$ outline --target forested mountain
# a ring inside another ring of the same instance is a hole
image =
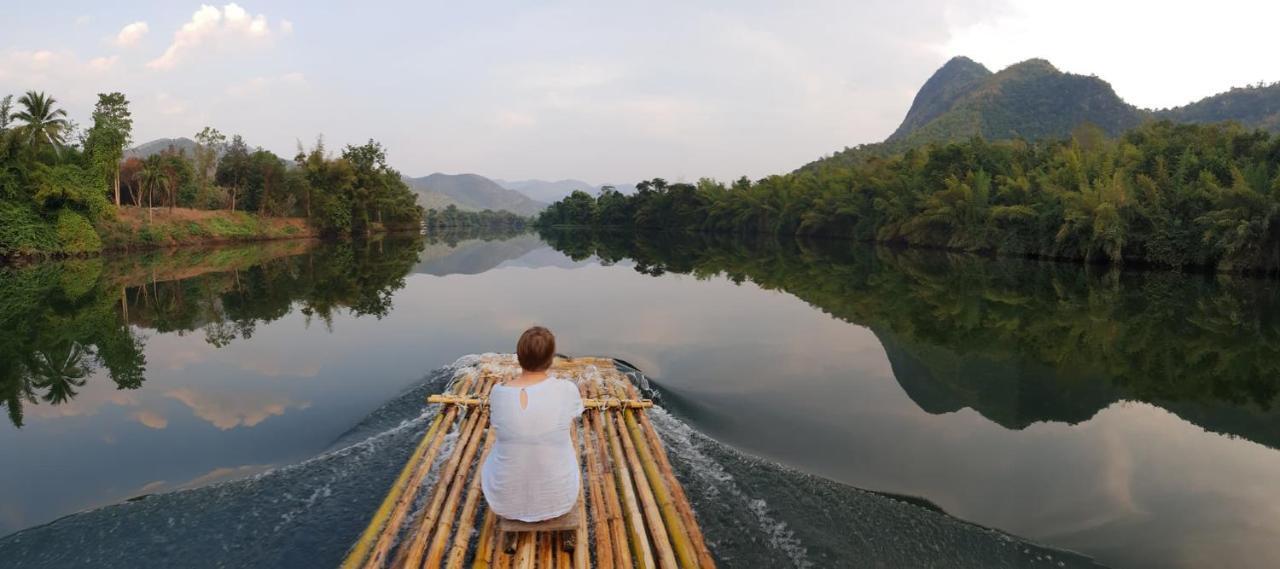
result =
[[[1177,122],[1196,123],[1216,122],[1229,120],[1238,122],[1249,127],[1259,128],[1273,132],[1280,132],[1280,81],[1269,85],[1263,84],[1240,88],[1235,88],[1184,106],[1155,112],[1156,116]]]
[[[892,141],[901,139],[916,129],[923,126],[951,109],[959,99],[969,94],[992,74],[986,67],[966,57],[960,56],[951,59],[930,77],[916,95],[908,112],[901,125],[887,140]]]
[[[1039,140],[1068,138],[1076,128],[1086,123],[1099,127],[1105,133],[1114,137],[1150,120],[1167,120],[1177,123],[1239,122],[1242,126],[1280,132],[1280,82],[1237,88],[1179,107],[1155,110],[1137,108],[1120,98],[1108,83],[1100,78],[1062,72],[1044,59],[1029,59],[992,74],[985,66],[960,55],[943,64],[921,87],[901,125],[884,141],[850,147],[801,167],[800,171],[811,171],[823,165],[857,165],[873,157],[888,157],[928,143],[961,142],[977,136],[990,141],[1016,139]]]
[[[1106,82],[1096,77],[1064,73],[1045,60],[1033,59],[1016,64],[991,75],[983,66],[965,58],[954,58],[933,75],[921,90],[903,123],[887,142],[904,142],[910,145],[939,141],[958,141],[978,136],[991,140],[1017,138],[1036,139],[1065,137],[1081,123],[1092,123],[1113,136],[1134,127],[1142,121],[1144,112],[1122,100]]]
[[[545,203],[531,199],[522,193],[504,188],[492,180],[476,174],[461,174],[453,175],[436,173],[428,176],[417,178],[405,178],[405,182],[416,192],[421,195],[426,192],[442,195],[456,202],[461,209],[484,210],[504,210],[526,216],[534,215],[546,207]]]
[[[167,151],[171,148],[175,151],[180,151],[189,156],[193,156],[197,145],[195,141],[185,137],[177,138],[161,138],[139,144],[124,151],[124,159],[134,157],[142,159]]]

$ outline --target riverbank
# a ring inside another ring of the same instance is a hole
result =
[[[172,248],[209,247],[240,243],[321,238],[321,232],[301,217],[263,217],[256,214],[238,211],[179,208],[153,208],[149,214],[146,208],[122,207],[113,216],[91,225],[82,217],[76,217],[82,222],[68,231],[59,226],[56,237],[43,246],[34,245],[0,252],[0,264],[19,264],[44,260],[93,257],[113,253],[135,253]],[[402,227],[374,223],[370,230],[370,235],[419,230],[416,225]]]

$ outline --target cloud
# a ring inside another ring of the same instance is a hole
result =
[[[124,47],[133,46],[145,36],[149,30],[148,24],[144,21],[138,21],[125,25],[119,32],[114,41],[115,45],[119,47]]]
[[[274,77],[259,76],[245,81],[233,84],[227,87],[226,92],[229,96],[240,98],[255,96],[278,88],[304,85],[306,81],[305,76],[298,72],[293,72]]]
[[[252,427],[272,416],[282,416],[289,408],[304,409],[311,405],[307,402],[298,403],[282,397],[269,395],[243,392],[229,393],[212,393],[186,388],[181,388],[165,393],[167,397],[180,401],[192,409],[195,414],[221,430],[228,430],[239,426]]]
[[[167,419],[158,413],[153,411],[144,409],[136,412],[131,416],[140,423],[150,428],[159,430],[167,427],[168,423]]]
[[[119,57],[114,55],[107,57],[100,57],[89,60],[88,65],[91,69],[102,72],[110,70],[117,62]]]
[[[173,41],[161,56],[147,63],[147,67],[157,70],[166,70],[174,67],[192,51],[203,46],[251,40],[264,39],[271,35],[271,30],[265,15],[261,14],[252,17],[245,9],[234,3],[225,5],[222,9],[203,4],[192,16],[191,20],[181,26],[174,34]],[[279,25],[282,33],[291,33],[293,27],[291,22],[285,21]]]

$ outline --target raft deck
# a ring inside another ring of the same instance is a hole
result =
[[[496,517],[486,506],[480,487],[479,466],[495,442],[488,422],[488,395],[493,386],[519,373],[513,356],[490,355],[464,370],[444,394],[429,396],[428,403],[443,405],[369,524],[344,561],[342,568],[463,568],[538,569],[711,568],[715,566],[692,509],[646,412],[653,403],[644,399],[611,358],[556,358],[552,370],[557,376],[577,383],[586,409],[570,430],[583,472],[576,527],[576,546],[570,552],[563,547],[561,532],[547,531],[515,533],[515,554],[506,553]],[[419,491],[432,471],[438,474],[420,509]],[[440,456],[447,435],[457,432],[456,439],[446,456]]]

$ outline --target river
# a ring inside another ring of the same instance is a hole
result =
[[[1280,288],[1269,280],[1139,271],[879,248],[848,243],[558,232],[331,243],[300,241],[0,268],[0,457],[0,566],[304,566],[334,564],[374,507],[431,411],[420,403],[461,355],[512,350],[516,335],[533,322],[552,328],[564,353],[615,356],[643,370],[655,387],[660,428],[723,566],[952,566],[1271,567],[1280,559]]]

